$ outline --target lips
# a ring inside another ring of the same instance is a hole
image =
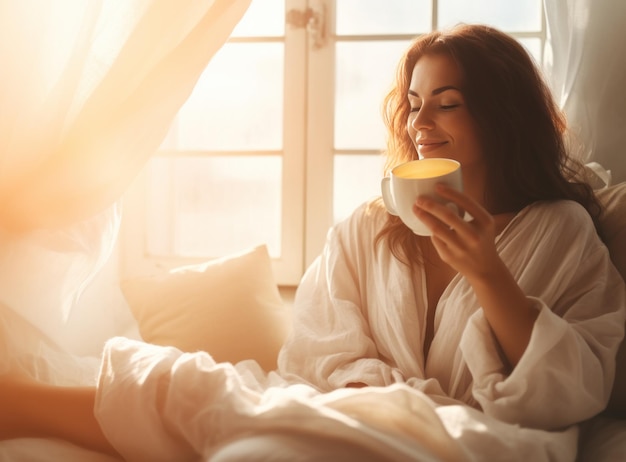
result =
[[[438,149],[447,144],[447,141],[424,140],[416,142],[418,152],[421,154],[428,153],[432,152]]]

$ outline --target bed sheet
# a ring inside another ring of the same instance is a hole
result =
[[[266,456],[270,455],[276,460],[287,460],[291,462],[310,461],[312,457],[317,457],[312,449],[323,452],[323,460],[332,460],[332,456],[341,456],[341,462],[362,461],[361,453],[349,452],[352,448],[338,446],[333,442],[323,442],[318,439],[312,441],[304,436],[300,438],[288,435],[251,435],[233,443],[225,445],[203,462],[229,462],[245,460],[249,462],[256,460],[267,460]],[[57,440],[41,439],[19,439],[0,442],[0,462],[46,462],[55,461],[106,462],[121,462],[121,459],[87,450],[69,443]],[[597,417],[584,425],[578,462],[609,462],[626,461],[626,421],[608,417]]]
[[[34,330],[27,329],[16,318],[8,315],[9,311],[2,310],[2,342],[5,347],[17,344],[9,341],[11,336],[19,336],[19,345],[27,351],[16,351],[4,347],[4,355],[21,359],[20,364],[36,375],[54,383],[71,385],[88,383],[92,381],[100,363],[100,358],[79,358],[64,354],[48,344],[44,350],[41,333]],[[0,462],[46,462],[50,461],[87,462],[119,462],[119,459],[84,449],[66,442],[47,439],[18,439],[0,443]],[[583,425],[580,449],[577,461],[581,462],[626,461],[626,421],[602,416],[591,420]],[[478,447],[466,447],[470,453],[479,454],[481,447],[484,451],[485,439],[494,443],[487,435],[471,435],[455,434],[455,422],[459,423],[458,427],[467,429],[459,409],[451,407],[437,409],[438,416],[457,441],[475,440]],[[371,418],[371,409],[376,408],[379,415],[383,409],[378,399],[365,405],[362,400],[368,401],[365,395],[353,397],[359,402],[351,403],[352,399],[340,398],[326,404],[335,411],[347,411],[363,423]],[[228,450],[256,448],[258,454],[262,448],[276,448],[276,437],[283,442],[282,456],[289,455],[285,451],[284,434],[259,436],[258,432],[246,436],[242,443]],[[332,442],[328,435],[312,444],[307,437],[301,435],[290,439],[290,455],[285,461],[312,460],[305,458],[292,459],[293,454],[298,454],[302,446],[328,450]],[[383,420],[374,423],[395,427],[400,419],[396,411],[404,408],[408,401],[401,400],[401,406],[394,407]],[[229,454],[219,451],[202,462],[228,462]],[[411,438],[413,452],[419,452],[423,457],[411,460],[423,461],[429,451]],[[505,443],[519,433],[519,429],[509,428],[510,433],[503,439],[500,454],[510,449]],[[410,428],[415,418],[415,414],[405,418],[401,427]],[[127,338],[118,340],[137,346],[137,342]],[[357,410],[362,410],[366,415],[354,415]],[[465,415],[466,421],[472,421],[473,415]],[[33,359],[44,356],[46,361],[38,361]],[[386,393],[390,390],[378,390],[378,393]],[[388,460],[406,460],[392,457]],[[528,435],[533,441],[536,436]],[[346,405],[351,409],[342,409]],[[312,451],[303,451],[310,455]]]
[[[121,462],[121,459],[85,449],[67,442],[59,440],[47,439],[37,439],[30,438],[26,439],[17,439],[0,442],[0,462],[49,462],[54,461],[77,462]]]
[[[583,425],[581,431],[580,450],[578,458],[578,462],[613,462],[626,461],[626,420],[614,418],[606,416],[598,416]]]

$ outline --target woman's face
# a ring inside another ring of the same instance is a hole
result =
[[[408,133],[414,144],[420,158],[444,157],[459,161],[464,168],[482,165],[483,155],[476,122],[468,110],[462,90],[463,84],[461,72],[452,58],[445,54],[432,54],[421,57],[417,62],[413,70],[408,97],[411,110],[407,122]]]

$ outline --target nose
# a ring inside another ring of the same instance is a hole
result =
[[[413,129],[417,131],[424,129],[432,129],[434,126],[434,121],[431,112],[428,107],[423,106],[417,111],[412,113],[412,119],[410,124]]]

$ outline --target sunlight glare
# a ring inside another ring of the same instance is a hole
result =
[[[235,28],[231,37],[269,37],[284,36],[284,32],[285,0],[253,0],[247,12]]]

